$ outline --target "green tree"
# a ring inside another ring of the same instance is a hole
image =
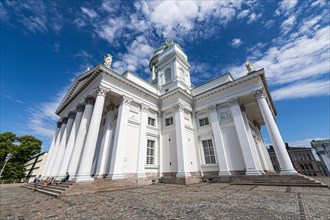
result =
[[[2,174],[2,179],[22,179],[25,175],[25,170],[24,165],[30,158],[39,153],[41,149],[42,141],[32,136],[27,135],[19,137],[14,134],[10,132],[5,132],[0,134],[0,170],[4,164],[7,153],[12,153],[12,158],[8,162]]]

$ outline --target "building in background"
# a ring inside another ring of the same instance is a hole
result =
[[[316,142],[314,139],[311,143],[311,146],[314,150],[315,148],[316,153],[319,157],[322,164],[327,175],[328,176],[330,176],[330,139],[326,139],[328,140],[317,140]]]
[[[318,160],[317,162],[312,152],[311,148],[297,147],[290,147],[286,142],[286,148],[287,150],[293,165],[296,170],[301,174],[309,176],[324,176],[327,174],[323,171],[322,167],[319,167],[319,161]],[[274,169],[276,172],[280,172],[280,167],[276,155],[272,146],[271,145],[268,149],[268,150]]]
[[[25,163],[25,177],[24,182],[32,182],[35,177],[39,175],[41,175],[42,170],[43,170],[48,153],[46,151],[35,156]]]

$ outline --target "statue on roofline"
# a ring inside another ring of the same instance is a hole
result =
[[[248,72],[249,73],[254,71],[254,68],[251,62],[249,61],[251,60],[247,60],[245,64],[246,68],[247,68]]]
[[[104,56],[104,66],[110,69],[110,68],[112,61],[112,56],[110,54],[106,54],[108,55]]]

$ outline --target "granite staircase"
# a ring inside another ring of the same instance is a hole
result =
[[[74,185],[75,183],[71,181],[66,182],[59,184],[57,183],[59,182],[55,182],[55,184],[52,184],[45,186],[43,181],[40,181],[37,185],[37,190],[35,191],[42,193],[49,195],[49,196],[58,197],[64,194],[65,194],[65,192],[70,190]],[[32,190],[33,190],[34,186],[34,184],[32,183],[25,183],[27,184],[23,184],[22,187]]]
[[[223,177],[219,176],[213,176],[205,177],[206,181],[209,182],[213,183],[218,182],[227,182],[231,184],[232,185],[252,185],[275,186],[287,186],[310,187],[328,187],[328,186],[310,177],[303,175],[300,174],[296,175],[280,175],[276,173],[277,174],[269,174],[257,176],[248,176],[244,175],[238,176]]]

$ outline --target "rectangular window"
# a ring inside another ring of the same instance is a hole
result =
[[[303,156],[303,160],[307,160],[307,158],[306,154],[301,155]]]
[[[215,156],[213,146],[212,140],[203,140],[202,143],[204,151],[205,161],[206,164],[212,164],[216,163],[215,160]]]
[[[168,126],[173,124],[173,117],[169,117],[171,118],[166,118],[165,121],[165,126]]]
[[[148,117],[148,125],[155,126],[155,119],[150,117]]]
[[[155,162],[155,141],[153,140],[147,140],[147,153],[146,164],[151,165],[153,165]]]
[[[310,170],[314,170],[314,168],[312,164],[308,164]]]
[[[307,154],[308,160],[312,160],[312,158],[310,154]]]
[[[207,117],[205,118],[203,118],[199,119],[200,126],[202,126],[209,125],[209,121]]]

